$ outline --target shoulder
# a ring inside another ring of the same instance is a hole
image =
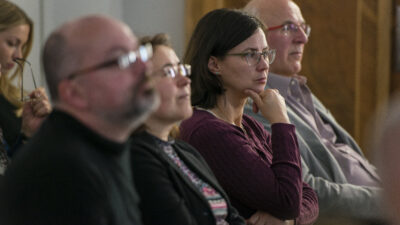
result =
[[[252,117],[248,115],[244,114],[243,117],[243,122],[244,126],[250,129],[257,135],[269,135],[269,132],[264,128],[263,124]]]
[[[210,136],[217,135],[225,133],[225,134],[233,131],[234,129],[225,122],[217,118],[209,112],[202,110],[195,109],[192,117],[182,122],[180,126],[180,136],[183,140],[188,141],[191,137],[196,136]]]

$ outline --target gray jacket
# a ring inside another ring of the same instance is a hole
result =
[[[319,198],[320,216],[338,216],[349,217],[355,219],[381,219],[381,214],[379,198],[382,189],[374,187],[359,186],[348,184],[347,180],[341,168],[335,158],[312,128],[307,124],[287,105],[287,110],[290,121],[296,126],[296,132],[299,144],[299,147],[302,159],[302,166],[303,180],[311,186],[316,192]],[[337,136],[339,142],[347,144],[359,154],[363,155],[358,145],[353,139],[336,121],[332,115],[313,94],[314,106],[325,123],[329,123],[333,128]],[[252,106],[246,104],[245,113],[255,118],[262,123],[267,130],[271,131],[270,124],[260,113],[256,114],[252,112]]]

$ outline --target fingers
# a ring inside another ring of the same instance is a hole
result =
[[[34,99],[31,101],[30,102],[32,111],[35,116],[39,117],[43,117],[48,115],[51,111],[51,107],[49,101],[46,99],[42,99],[43,98],[39,99]]]
[[[246,89],[248,90],[245,90],[245,94],[247,94],[253,101],[255,103],[258,105],[262,103],[262,100],[259,94],[250,89]]]
[[[260,218],[260,216],[258,212],[257,210],[257,212],[253,214],[250,218],[246,220],[249,225],[256,225]]]

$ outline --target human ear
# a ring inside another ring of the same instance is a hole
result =
[[[221,71],[220,70],[219,62],[217,57],[213,56],[210,56],[209,60],[208,61],[208,68],[210,72],[216,75],[219,75]]]
[[[85,94],[81,87],[77,83],[72,80],[64,80],[59,83],[58,89],[58,93],[60,101],[72,106],[76,108],[85,108],[88,106],[88,102],[86,98]]]

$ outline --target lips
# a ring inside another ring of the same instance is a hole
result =
[[[11,70],[14,66],[16,64],[12,63],[7,63],[5,67],[3,67],[7,70]]]
[[[267,79],[265,78],[267,77],[262,77],[258,79],[256,79],[256,82],[265,83]]]
[[[190,95],[189,93],[185,93],[180,95],[179,94],[178,99],[187,99],[191,96]]]

